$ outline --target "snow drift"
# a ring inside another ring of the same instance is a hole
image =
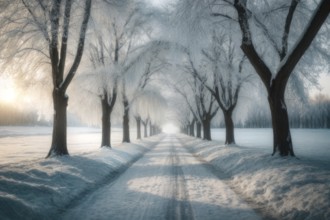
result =
[[[270,212],[277,219],[330,219],[330,172],[329,167],[322,166],[307,160],[301,160],[296,158],[272,156],[268,153],[262,150],[237,146],[225,146],[216,142],[209,142],[191,138],[188,141],[185,137],[186,146],[197,156],[202,158],[213,165],[216,169],[221,170],[229,175],[229,184],[246,198],[253,201]]]
[[[0,166],[0,219],[55,219],[67,210],[73,207],[87,194],[104,185],[111,183],[117,176],[157,143],[165,135],[161,135],[131,144],[117,144],[111,150],[99,148],[83,152],[78,150],[70,156],[47,159],[39,159],[35,156],[36,152],[28,150],[23,146],[7,145],[20,150],[20,157],[16,158],[14,154],[7,154]],[[232,189],[251,203],[256,204],[256,208],[261,208],[277,219],[330,219],[330,168],[327,161],[323,160],[317,162],[317,158],[305,159],[290,158],[272,157],[269,147],[265,149],[258,146],[257,139],[253,141],[255,147],[225,146],[221,143],[216,141],[205,141],[182,135],[176,135],[189,151],[201,159],[211,164],[215,169],[223,172],[229,177],[224,181]],[[317,143],[314,148],[326,152],[327,148],[318,148]],[[43,136],[34,136],[38,140]],[[22,155],[25,155],[25,160],[22,160]],[[7,141],[14,142],[13,138]],[[84,147],[79,143],[79,147]]]
[[[117,173],[127,168],[130,164],[141,156],[156,143],[159,137],[155,137],[135,144],[122,144],[110,150],[102,148],[96,151],[74,156],[65,156],[48,159],[40,159],[16,163],[4,164],[0,166],[0,219],[56,219],[56,216],[72,205],[90,191],[110,181],[115,177]]]

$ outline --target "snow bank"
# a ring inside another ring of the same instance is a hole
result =
[[[24,161],[20,163],[8,163],[0,165],[0,219],[55,219],[57,215],[80,199],[90,191],[112,180],[121,169],[127,168],[129,164],[141,156],[156,143],[159,137],[155,137],[133,144],[122,144],[110,149],[99,149],[93,152],[70,156],[66,156],[48,159],[40,159],[28,161]]]
[[[48,127],[27,127],[5,126],[7,127],[0,126],[0,164],[13,163],[20,163],[25,160],[33,160],[45,157],[49,151],[51,143],[52,135],[51,137],[52,128]],[[101,133],[101,129],[97,128],[79,127],[68,127],[67,139],[68,149],[70,154],[75,155],[98,150],[100,146]],[[115,146],[122,142],[122,129],[114,127],[111,131],[111,144]],[[132,128],[131,135],[131,140],[136,142],[136,130]]]
[[[26,126],[0,126],[0,138],[3,137],[21,136],[38,135],[51,135],[52,133],[52,129],[54,128],[47,126],[36,126],[32,127]],[[82,127],[68,127],[67,129],[68,133],[72,134],[91,133],[100,133],[101,131],[102,130],[96,128]]]
[[[272,157],[269,152],[258,149],[248,148],[236,146],[224,146],[216,142],[209,142],[186,137],[184,142],[186,146],[196,155],[211,163],[216,169],[221,170],[230,176],[229,184],[248,199],[253,201],[270,211],[276,219],[330,219],[330,172],[329,167],[320,166],[317,164],[307,160],[300,160],[296,158],[283,158],[276,156]]]

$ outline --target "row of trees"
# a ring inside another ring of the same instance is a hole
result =
[[[235,144],[234,130],[233,113],[238,101],[240,91],[244,82],[248,82],[250,75],[244,72],[243,66],[245,59],[233,45],[231,36],[225,34],[224,32],[213,29],[210,35],[210,43],[201,49],[200,54],[193,54],[186,48],[182,48],[185,55],[183,63],[176,65],[177,71],[181,71],[180,76],[184,78],[179,79],[170,85],[182,96],[184,102],[188,107],[189,114],[185,114],[181,127],[185,130],[189,130],[190,135],[194,135],[194,130],[195,122],[197,125],[197,137],[201,137],[201,126],[203,129],[203,139],[207,140],[211,140],[211,122],[219,110],[221,110],[225,122],[226,134],[225,144]]]
[[[69,104],[67,92],[71,90],[72,96],[77,97],[71,103],[79,103],[80,108],[95,109],[101,109],[102,127],[101,147],[111,147],[111,115],[116,105],[122,104],[123,130],[123,142],[130,142],[130,131],[129,127],[130,115],[133,114],[137,121],[138,129],[140,131],[140,121],[146,130],[148,125],[152,134],[158,133],[160,120],[154,116],[161,113],[166,107],[166,103],[159,92],[155,92],[149,85],[153,74],[160,71],[164,66],[159,56],[157,45],[151,41],[148,17],[141,2],[134,1],[118,1],[94,0],[92,5],[92,0],[77,1],[73,0],[32,1],[22,0],[1,2],[1,48],[2,68],[21,80],[33,84],[40,82],[44,85],[48,85],[43,92],[52,94],[54,116],[53,121],[52,143],[47,157],[62,155],[68,154],[67,141],[67,108]],[[157,97],[157,105],[139,107],[139,103]],[[87,118],[91,115],[81,114],[81,118]],[[94,101],[94,106],[85,106]],[[81,71],[77,74],[79,65]],[[141,138],[139,131],[137,138]],[[133,107],[135,112],[131,113]]]
[[[322,66],[317,71],[328,68],[328,55],[329,47],[325,39],[328,32],[325,23],[330,12],[330,4],[325,0],[319,0],[317,4],[298,0],[284,1],[278,1],[252,2],[244,0],[224,0],[202,1],[186,0],[179,3],[178,12],[179,16],[185,18],[184,23],[189,28],[187,38],[192,36],[191,32],[195,32],[193,41],[197,34],[209,36],[210,30],[220,30],[228,33],[235,42],[233,52],[236,48],[240,48],[244,55],[242,60],[246,57],[256,74],[263,83],[268,99],[273,130],[273,154],[278,152],[281,156],[294,155],[290,131],[288,110],[286,105],[285,92],[291,75],[298,79],[298,73],[303,75],[312,76],[312,66]],[[211,87],[206,80],[213,77],[211,73],[205,78],[193,68],[192,74],[208,89],[215,98],[224,114],[226,130],[226,143],[233,143],[230,138],[232,123],[227,119],[232,113],[231,109],[235,108],[237,101],[225,101],[226,105],[219,101],[230,93],[234,98],[236,93],[230,82],[225,83],[227,89],[230,88],[231,93],[215,84],[222,81],[212,78],[214,83]],[[315,42],[312,53],[305,53],[318,33],[320,36]],[[302,87],[300,81],[296,79],[293,84],[298,85],[297,89]],[[202,50],[206,57],[215,58]],[[227,69],[222,68],[213,72],[222,72]],[[296,65],[303,59],[302,65]],[[240,56],[234,55],[235,60]],[[232,70],[230,76],[235,75]]]
[[[233,113],[241,96],[248,96],[249,88],[248,84],[260,79],[264,86],[263,93],[267,94],[273,130],[274,142],[273,154],[279,152],[280,156],[294,155],[289,126],[289,118],[285,96],[287,84],[300,94],[303,82],[302,78],[312,78],[311,73],[329,67],[328,59],[327,26],[322,24],[327,21],[330,5],[326,0],[321,0],[313,2],[300,0],[252,2],[244,0],[213,0],[209,1],[189,0],[178,1],[170,13],[175,20],[162,19],[164,15],[154,9],[150,11],[142,1],[110,0],[79,0],[54,0],[50,1],[32,0],[15,0],[1,3],[1,18],[0,35],[2,67],[29,82],[41,82],[49,85],[49,92],[52,96],[54,114],[52,143],[48,156],[64,155],[68,153],[66,139],[68,92],[72,91],[73,103],[78,103],[78,111],[83,119],[94,109],[98,109],[102,119],[102,133],[101,146],[111,147],[111,118],[115,108],[120,108],[123,126],[123,142],[130,142],[130,115],[135,118],[139,137],[141,137],[141,124],[148,125],[153,132],[165,117],[166,102],[159,91],[151,84],[158,78],[157,74],[166,68],[174,73],[167,75],[166,84],[180,96],[180,108],[176,107],[177,120],[185,127],[189,126],[192,135],[196,123],[197,136],[201,136],[201,128],[205,139],[211,139],[210,124],[219,110],[223,114],[226,130],[226,144],[235,144]],[[305,53],[318,33],[318,36],[312,45],[312,52]],[[166,58],[174,62],[170,70]]]

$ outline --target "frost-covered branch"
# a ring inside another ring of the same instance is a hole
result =
[[[62,89],[66,90],[68,86],[73,78],[76,72],[82,57],[83,52],[84,48],[85,38],[86,33],[89,19],[91,7],[91,0],[86,0],[84,12],[84,15],[82,23],[80,30],[79,38],[78,43],[76,54],[76,56],[73,62],[72,66],[69,71],[62,85],[61,84]]]

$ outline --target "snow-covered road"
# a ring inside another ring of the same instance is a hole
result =
[[[269,130],[251,129],[236,129],[242,145],[225,146],[222,141],[207,141],[179,134],[169,136],[165,134],[133,141],[133,143],[121,143],[121,129],[114,132],[113,149],[99,148],[100,129],[80,128],[68,129],[68,143],[71,156],[44,159],[49,147],[51,129],[28,127],[0,127],[0,219],[173,219],[279,219],[290,220],[311,219],[330,220],[330,164],[329,145],[330,130],[296,130],[295,140],[299,140],[296,151],[300,159],[271,156],[271,148],[265,143]],[[311,149],[317,153],[310,154]]]
[[[216,174],[210,169],[200,160],[194,157],[180,142],[180,137],[172,135],[168,135],[143,156],[115,178],[108,183],[99,188],[95,188],[93,192],[82,198],[62,212],[61,219],[141,219],[145,220],[150,219],[224,219],[228,220],[233,219],[260,219],[257,213],[252,209],[236,194],[231,189],[226,183],[226,176],[220,173]]]

